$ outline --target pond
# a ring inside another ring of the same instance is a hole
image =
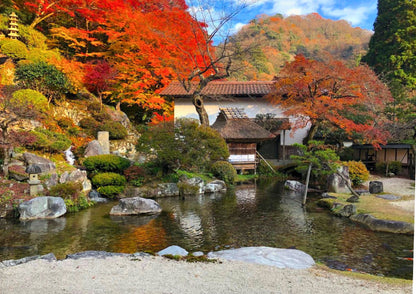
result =
[[[53,220],[37,220],[22,222],[18,220],[0,220],[0,260],[21,258],[27,256],[53,252],[59,258],[64,258],[68,254],[88,250],[102,250],[116,252],[133,253],[139,251],[151,251],[156,252],[171,245],[178,245],[190,251],[201,251],[206,252],[228,248],[236,248],[250,246],[267,246],[279,248],[295,248],[310,254],[315,260],[337,269],[350,269],[373,274],[412,279],[413,262],[406,257],[412,257],[413,236],[374,232],[344,218],[334,217],[326,211],[315,206],[312,199],[306,209],[301,207],[301,196],[293,192],[284,190],[281,183],[266,181],[237,186],[226,194],[218,194],[157,199],[164,211],[158,216],[149,216],[109,217],[109,211],[115,203],[101,204],[84,211]]]

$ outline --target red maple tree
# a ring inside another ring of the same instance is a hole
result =
[[[348,68],[343,62],[331,60],[327,62],[322,62],[307,59],[302,55],[297,55],[294,61],[286,64],[277,78],[272,91],[267,98],[272,103],[278,105],[285,109],[284,114],[295,118],[294,130],[310,126],[305,142],[312,140],[319,127],[325,125],[344,130],[349,135],[360,134],[364,142],[372,144],[376,146],[381,143],[385,143],[389,135],[387,131],[383,130],[385,119],[383,112],[385,106],[392,98],[388,89],[367,66],[360,66],[353,68]]]

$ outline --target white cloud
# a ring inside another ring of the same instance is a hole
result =
[[[314,12],[318,12],[321,7],[326,7],[334,5],[334,0],[303,0],[281,1],[270,1],[268,2],[273,3],[272,7],[268,13],[273,14],[280,13],[284,15],[292,15],[296,14],[299,15],[303,15],[308,14]]]
[[[241,29],[248,24],[244,23],[238,22],[240,23],[236,23],[229,33],[234,34],[241,30]]]
[[[376,10],[376,5],[374,2],[372,5],[368,6],[352,7],[348,7],[340,8],[336,9],[328,7],[323,8],[322,11],[329,16],[335,17],[339,19],[344,19],[351,23],[352,25],[356,26],[362,24],[367,20],[369,15]]]

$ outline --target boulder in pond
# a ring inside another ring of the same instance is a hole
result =
[[[159,204],[155,201],[151,199],[147,199],[139,197],[134,197],[132,198],[124,198],[119,200],[119,204],[113,207],[110,212],[110,215],[129,215],[150,214],[159,214],[162,210]]]
[[[179,246],[175,245],[172,245],[158,252],[157,251],[157,255],[163,256],[164,255],[182,256],[187,256],[189,252]]]
[[[315,263],[312,257],[305,252],[295,249],[285,249],[266,247],[242,247],[244,248],[226,250],[213,252],[208,253],[208,258],[216,258],[234,261],[241,261],[266,265],[273,266],[280,268],[303,269],[312,267]]]
[[[91,190],[88,194],[89,201],[90,200],[99,203],[106,203],[108,202],[108,198],[101,197],[101,195],[98,191],[94,190]]]
[[[413,234],[414,232],[414,225],[410,223],[399,221],[386,220],[378,219],[369,214],[358,214],[350,216],[350,219],[357,222],[361,223],[367,226],[374,231],[378,231],[394,233]]]
[[[369,184],[369,192],[372,194],[378,194],[383,192],[383,183],[380,181],[370,181]]]
[[[156,186],[158,186],[157,191],[157,197],[164,197],[179,196],[179,189],[176,183],[161,183]]]
[[[187,178],[183,178],[181,179],[179,184],[181,185],[182,183],[182,187],[186,187],[187,186],[191,187],[191,189],[182,189],[181,194],[204,194],[204,180],[199,177],[194,177],[189,179]],[[195,193],[192,192],[195,191]],[[191,192],[193,193],[188,193]]]
[[[214,180],[205,185],[204,189],[205,193],[215,193],[219,192],[221,193],[225,193],[227,189],[225,182],[221,180]]]
[[[285,188],[292,191],[299,192],[303,193],[305,190],[305,185],[297,181],[291,180],[287,180],[284,185]]]
[[[341,193],[350,193],[350,190],[348,189],[346,181],[343,179],[337,174],[333,174],[328,176],[327,181],[327,188],[328,192]],[[344,178],[347,179],[348,182],[351,186],[351,182],[349,176],[349,170],[347,166],[342,166],[338,168],[338,172],[343,175]]]
[[[66,206],[64,200],[60,197],[43,196],[41,197],[37,197],[19,204],[18,209],[20,216],[20,220],[42,219],[43,218],[48,219],[60,217],[66,213]]]

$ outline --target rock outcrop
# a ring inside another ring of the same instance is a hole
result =
[[[289,180],[285,181],[284,187],[289,190],[302,193],[305,191],[306,187],[305,185],[297,181],[292,180]]]
[[[173,245],[172,245],[158,252],[157,251],[157,255],[163,256],[164,255],[182,256],[187,256],[189,252],[179,246]]]
[[[27,166],[32,165],[36,165],[40,167],[42,175],[43,174],[47,174],[55,170],[57,168],[56,167],[55,163],[50,160],[43,157],[38,156],[32,153],[26,152],[23,155],[25,161]]]
[[[328,192],[341,193],[350,193],[350,190],[348,189],[346,181],[343,179],[337,174],[333,174],[327,177],[327,188]],[[343,166],[338,169],[339,173],[343,175],[344,178],[348,180],[350,186],[351,182],[349,176],[349,170],[347,166]]]

